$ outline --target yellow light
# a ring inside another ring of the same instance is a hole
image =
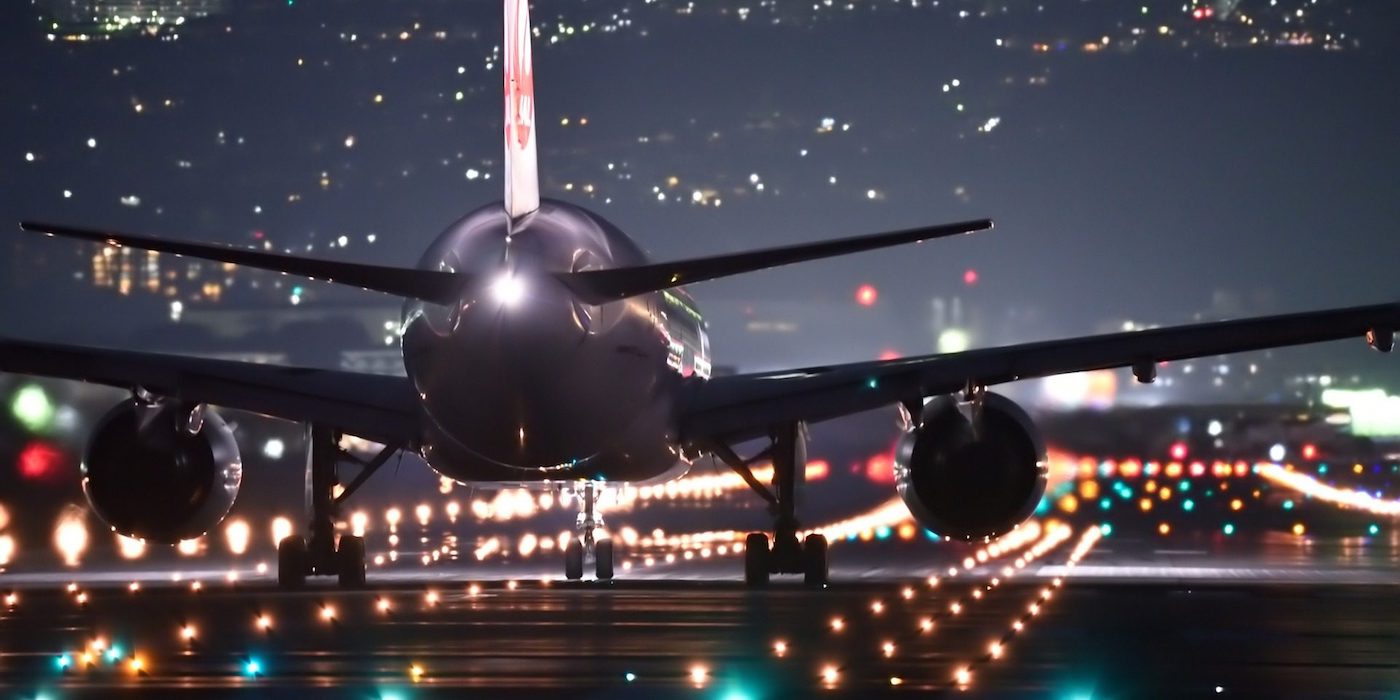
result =
[[[327,604],[322,607],[320,614],[322,618],[328,622],[333,621],[337,615],[334,606]]]
[[[180,628],[179,633],[182,640],[189,641],[193,640],[197,634],[196,628],[193,625],[187,624]]]
[[[833,665],[826,665],[822,671],[822,678],[825,684],[833,684],[837,682],[839,675],[839,669]]]
[[[1158,530],[1159,534],[1164,535],[1164,536],[1169,534],[1171,530],[1169,523],[1165,522],[1159,523]]]
[[[706,666],[697,664],[692,666],[689,671],[690,678],[693,684],[700,686],[706,683],[709,671]]]
[[[885,641],[882,645],[882,653],[887,658],[891,657],[894,655],[896,648],[895,644],[891,641]]]
[[[391,603],[387,598],[381,597],[377,601],[377,608],[380,613],[387,613],[391,608]]]
[[[1243,505],[1242,501],[1237,498],[1230,501],[1230,507],[1232,511],[1238,511],[1242,509]]]
[[[1171,499],[1172,492],[1170,488],[1163,487],[1159,490],[1159,494],[1160,498],[1164,501]]]
[[[776,640],[773,645],[774,654],[779,657],[783,657],[787,653],[788,647],[786,642],[782,640]]]
[[[1153,505],[1152,501],[1148,498],[1144,498],[1139,501],[1139,505],[1140,509],[1144,512],[1150,511]]]
[[[1305,533],[1305,528],[1304,524],[1300,522],[1293,525],[1292,530],[1293,534],[1300,536]]]
[[[410,665],[409,674],[413,682],[418,683],[426,672],[423,667],[416,664]]]
[[[256,619],[256,626],[263,631],[268,630],[272,625],[272,619],[266,614],[260,614]]]
[[[129,670],[133,673],[141,674],[145,668],[144,660],[139,656],[134,656],[128,663]]]
[[[902,678],[895,676],[897,677],[890,677],[889,682],[891,686],[897,686],[902,685],[903,681]]]
[[[273,519],[271,526],[272,537],[274,545],[278,544],[284,539],[292,534],[293,528],[291,521],[285,517],[279,516]]]

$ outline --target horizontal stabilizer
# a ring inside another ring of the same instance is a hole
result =
[[[981,219],[937,226],[924,227],[781,247],[623,268],[558,273],[557,277],[587,303],[597,304],[702,281],[800,262],[991,229],[992,220]]]
[[[444,304],[454,303],[468,277],[459,273],[401,268],[305,258],[220,245],[201,244],[105,231],[76,228],[35,222],[21,222],[21,228],[28,231],[63,237],[224,262],[354,286],[404,297]]]

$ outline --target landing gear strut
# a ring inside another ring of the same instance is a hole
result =
[[[390,445],[367,463],[339,448],[340,435],[328,428],[311,424],[307,429],[308,455],[306,474],[306,508],[309,515],[308,536],[291,535],[278,542],[278,585],[285,589],[301,588],[309,575],[337,576],[339,585],[344,588],[361,588],[365,582],[365,546],[363,538],[355,535],[342,535],[336,540],[335,526],[341,504],[361,486],[399,447]],[[359,474],[337,494],[336,487],[340,486],[339,465],[342,460],[358,463],[361,467]]]
[[[597,486],[595,482],[589,481],[584,483],[580,495],[580,512],[577,518],[575,536],[565,548],[565,577],[570,580],[582,579],[585,555],[590,553],[594,559],[596,578],[600,580],[609,580],[614,576],[612,539],[608,537],[595,540],[595,531],[602,529],[604,525],[601,515],[596,512]]]
[[[714,453],[739,473],[755,492],[769,502],[775,521],[771,545],[766,533],[752,533],[747,536],[745,548],[745,582],[752,587],[767,585],[771,574],[802,574],[806,585],[817,587],[825,586],[829,582],[828,545],[824,535],[812,533],[799,541],[800,524],[796,517],[798,488],[805,477],[806,460],[805,425],[800,422],[779,426],[771,433],[771,446],[750,460],[741,459],[725,445],[715,445]],[[771,458],[773,469],[773,491],[754,478],[749,465],[766,457]]]

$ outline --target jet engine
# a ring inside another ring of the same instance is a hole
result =
[[[979,407],[959,402],[952,396],[939,396],[924,405],[918,424],[900,438],[895,455],[895,474],[899,494],[917,521],[936,534],[966,541],[994,537],[1007,532],[1032,514],[1046,490],[1048,470],[1044,445],[1029,416],[1018,405],[1001,395],[986,393]]]
[[[239,451],[231,429],[217,414],[202,405],[192,407],[174,402],[148,402],[135,397],[116,406],[100,420],[87,447],[82,466],[82,486],[93,511],[115,531],[129,537],[171,544],[205,534],[222,520],[233,504],[240,485],[242,469]]]

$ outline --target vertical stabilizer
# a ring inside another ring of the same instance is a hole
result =
[[[529,17],[528,0],[505,0],[504,29],[504,81],[505,103],[504,123],[505,153],[505,207],[511,219],[517,219],[539,209],[539,197],[535,129],[535,112],[531,50],[531,27]]]

